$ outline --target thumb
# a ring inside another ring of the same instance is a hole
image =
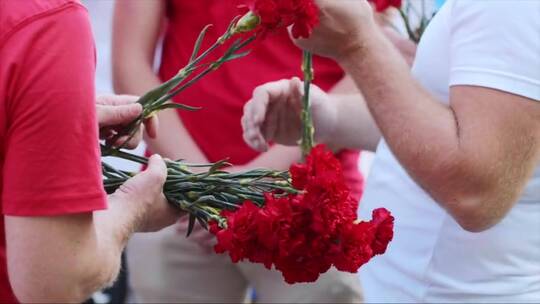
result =
[[[153,154],[149,159],[147,169],[141,173],[136,176],[135,178],[139,177],[138,183],[144,187],[145,185],[148,187],[153,186],[157,186],[161,189],[166,181],[167,175],[167,170],[166,165],[162,157],[157,154]]]
[[[157,193],[161,193],[163,186],[167,177],[167,169],[164,161],[160,155],[155,154],[149,158],[148,166],[146,170],[138,174],[134,177],[128,180],[121,188],[121,190],[129,195],[139,195],[143,196],[154,195]]]
[[[119,125],[128,123],[132,121],[138,117],[142,112],[142,105],[135,103],[134,104],[116,105],[97,105],[97,112],[98,122],[100,127],[105,127]]]

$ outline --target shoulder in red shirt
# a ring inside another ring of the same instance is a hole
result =
[[[0,220],[0,302],[14,302],[15,298],[11,290],[7,274],[4,216],[50,216],[91,211],[106,208],[105,194],[102,189],[99,156],[97,126],[95,115],[94,80],[95,58],[93,40],[86,9],[74,0],[1,0],[0,5],[0,97],[0,203],[2,213]]]

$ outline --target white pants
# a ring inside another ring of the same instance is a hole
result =
[[[262,303],[359,303],[363,300],[357,275],[339,272],[333,269],[322,275],[316,283],[290,285],[285,283],[280,273],[273,270],[268,270],[259,264],[245,263],[232,264],[227,254],[218,255],[213,253],[210,246],[202,246],[193,239],[186,239],[185,233],[176,225],[155,233],[137,234],[129,242],[127,252],[129,279],[134,293],[133,297],[134,301],[145,303],[185,302],[214,303],[240,303],[245,301],[249,285],[256,290],[257,302]],[[207,232],[196,228],[199,235]]]

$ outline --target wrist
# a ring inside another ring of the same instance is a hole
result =
[[[108,208],[105,210],[100,212],[104,222],[108,222],[109,235],[112,233],[117,243],[121,245],[126,244],[130,236],[137,231],[138,231],[143,222],[143,218],[140,211],[136,208],[137,203],[128,201],[125,196],[115,192],[107,197],[108,203]]]
[[[319,119],[314,119],[315,135],[315,140],[317,143],[324,144],[333,150],[335,149],[331,147],[336,146],[336,134],[338,119],[338,99],[336,96],[328,95],[327,101],[323,103],[325,106],[320,113],[324,116],[317,115]]]
[[[359,58],[361,58],[362,54],[369,50],[376,43],[376,39],[381,35],[380,27],[374,22],[366,22],[361,26],[348,37],[348,42],[343,44],[344,46],[335,59],[344,68],[348,67],[352,63],[357,62]]]

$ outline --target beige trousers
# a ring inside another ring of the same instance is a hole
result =
[[[176,225],[155,233],[137,234],[129,242],[127,252],[129,279],[134,293],[133,300],[142,303],[165,303],[169,302],[200,303],[240,303],[245,302],[247,290],[251,285],[256,291],[258,303],[360,303],[362,299],[358,277],[353,274],[337,272],[334,268],[322,275],[316,283],[287,285],[279,272],[265,269],[262,265],[249,263],[233,264],[226,254],[218,255],[212,252],[210,244],[204,246],[194,239],[186,239],[184,232]],[[199,228],[196,234],[208,233]]]

